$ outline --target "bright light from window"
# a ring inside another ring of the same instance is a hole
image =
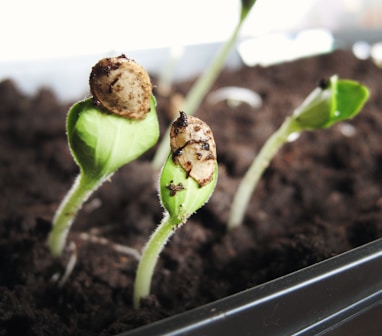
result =
[[[370,44],[368,42],[364,41],[358,41],[354,43],[352,47],[352,50],[354,54],[358,59],[365,60],[369,58],[371,50]]]

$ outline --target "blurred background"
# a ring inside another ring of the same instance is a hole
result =
[[[221,43],[229,36],[238,20],[240,5],[239,0],[195,0],[191,1],[177,0],[148,0],[144,1],[122,0],[101,1],[97,0],[68,0],[64,1],[30,0],[14,0],[3,3],[0,18],[1,45],[0,52],[0,80],[11,77],[24,92],[33,93],[39,86],[51,86],[61,100],[76,99],[87,90],[87,80],[90,68],[99,58],[124,53],[128,56],[134,58],[151,72],[159,72],[172,59],[193,59],[194,69],[177,65],[173,75],[179,80],[201,71],[207,60],[212,57]],[[359,57],[369,58],[373,44],[382,39],[382,2],[378,0],[258,0],[241,30],[237,51],[228,62],[232,67],[243,61],[249,65],[266,65],[296,57],[328,51],[338,45],[351,45],[358,40]]]

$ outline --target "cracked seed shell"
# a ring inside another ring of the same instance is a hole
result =
[[[199,185],[201,187],[211,182],[215,171],[217,158],[216,153],[216,146],[211,129],[205,122],[193,116],[188,116],[185,112],[180,112],[180,117],[173,122],[170,133],[170,143],[173,161],[181,166],[186,172],[187,176],[193,178]]]
[[[96,104],[101,106],[107,111],[127,118],[136,119],[143,119],[150,110],[150,99],[152,91],[152,85],[148,74],[139,64],[123,55],[117,57],[101,59],[92,69],[89,80],[91,93]]]

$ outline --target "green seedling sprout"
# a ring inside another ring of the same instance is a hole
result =
[[[139,309],[141,299],[149,295],[154,269],[160,254],[168,240],[177,228],[186,222],[189,217],[206,203],[212,194],[216,184],[218,172],[216,156],[216,147],[211,130],[206,124],[196,117],[188,116],[181,111],[180,117],[172,124],[170,135],[171,153],[168,157],[162,169],[159,184],[159,194],[161,202],[166,211],[163,219],[150,238],[145,247],[138,266],[134,288],[134,307]]]
[[[340,121],[350,119],[357,115],[367,100],[369,95],[368,89],[364,86],[354,81],[348,80],[339,80],[337,76],[333,76],[327,81],[322,81],[318,87],[312,91],[302,104],[294,111],[293,115],[287,118],[281,126],[266,142],[244,176],[235,194],[230,213],[228,223],[228,230],[240,225],[242,221],[251,196],[262,174],[278,151],[291,135],[306,130],[310,131],[327,128]]]
[[[119,168],[140,156],[157,142],[159,135],[159,126],[156,113],[156,102],[151,93],[152,88],[149,76],[141,66],[123,55],[118,57],[102,59],[93,67],[90,77],[90,86],[93,97],[74,104],[69,111],[66,124],[68,141],[71,153],[80,170],[79,175],[57,210],[53,220],[53,226],[48,239],[48,245],[52,255],[57,256],[62,254],[71,225],[82,205],[88,198],[103,182],[111,177]]]
[[[256,1],[257,0],[241,0],[240,18],[229,39],[224,44],[215,57],[208,68],[203,73],[195,83],[191,89],[182,105],[181,110],[186,111],[188,115],[192,115],[195,113],[201,102],[216,79],[222,68],[239,35],[242,26]],[[152,164],[155,169],[159,169],[163,164],[169,152],[169,148],[167,140],[171,129],[168,129],[158,147],[155,155],[153,159]]]

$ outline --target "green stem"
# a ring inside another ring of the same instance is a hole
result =
[[[53,220],[53,227],[48,239],[48,244],[51,254],[55,256],[58,256],[62,254],[71,225],[78,211],[82,205],[99,185],[106,179],[89,179],[81,173],[76,179],[72,187],[64,198],[57,211]]]
[[[173,233],[175,229],[182,222],[177,218],[171,217],[167,214],[161,223],[154,232],[145,246],[143,253],[138,266],[134,287],[134,293],[133,302],[136,309],[140,308],[140,303],[141,299],[149,295],[153,273],[160,254],[166,243]]]
[[[208,68],[208,71],[204,72],[203,74],[194,85],[191,90],[188,94],[182,108],[188,115],[193,115],[199,106],[205,95],[208,91],[216,79],[235,42],[238,36],[240,29],[242,25],[243,21],[239,21],[229,40],[223,45],[216,57],[212,63]]]
[[[201,75],[188,94],[180,110],[185,112],[189,115],[193,115],[208,91],[216,79],[225,61],[234,45],[239,33],[241,27],[245,19],[241,19],[238,23],[230,38],[224,44],[206,71]],[[153,159],[152,164],[155,169],[159,170],[163,164],[167,157],[170,149],[168,139],[170,132],[170,128],[168,128],[165,133]]]
[[[251,195],[264,171],[269,165],[272,159],[291,134],[297,132],[301,131],[301,129],[293,118],[288,117],[280,127],[266,142],[263,146],[241,181],[234,197],[229,217],[228,228],[230,230],[240,225],[244,217],[245,212],[249,203]]]

